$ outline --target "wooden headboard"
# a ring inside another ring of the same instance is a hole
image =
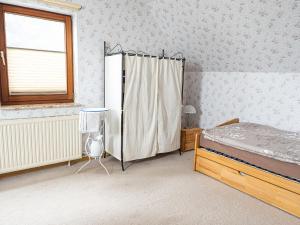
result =
[[[232,119],[223,123],[219,125],[216,126],[219,127],[232,124],[239,123],[239,118],[236,118]]]

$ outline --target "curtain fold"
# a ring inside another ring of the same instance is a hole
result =
[[[158,65],[159,61],[158,58],[132,56],[125,55],[125,62],[126,76],[123,115],[124,122],[123,141],[123,157],[124,161],[127,161],[145,158],[155,156],[158,148],[157,143],[157,106],[158,84]]]
[[[180,148],[180,139],[181,121],[182,99],[182,61],[176,60],[165,59],[161,59],[159,63],[158,90],[158,153],[170,152],[176,150]]]

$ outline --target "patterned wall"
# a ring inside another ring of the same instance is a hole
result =
[[[243,121],[257,122],[289,130],[300,131],[300,99],[299,95],[300,81],[300,0],[206,0],[202,1],[196,0],[183,1],[179,0],[154,0],[151,5],[153,14],[157,24],[163,32],[169,43],[168,47],[171,52],[182,51],[187,58],[187,66],[185,96],[186,103],[194,105],[199,113],[192,118],[192,125],[208,128],[234,117],[238,117]]]
[[[210,127],[221,121],[237,116],[243,120],[260,122],[286,129],[300,130],[299,122],[299,86],[294,86],[299,83],[300,71],[300,1],[295,0],[122,0],[72,0],[83,4],[83,9],[78,12],[78,38],[79,72],[76,82],[76,102],[88,106],[103,106],[103,40],[113,43],[120,43],[127,49],[143,50],[153,54],[159,54],[162,48],[166,49],[167,54],[171,55],[178,51],[182,51],[187,59],[187,67],[185,91],[185,101],[196,106],[201,115],[194,116],[194,123],[199,124],[203,127]],[[11,118],[46,116],[73,114],[78,112],[78,107],[65,108],[38,109],[26,110],[0,110],[0,119]],[[44,5],[35,0],[11,0],[12,3],[19,2],[31,5]]]
[[[204,128],[209,128],[230,119],[239,117],[242,121],[254,122],[273,126],[283,129],[300,132],[300,73],[261,73],[221,72],[206,72],[200,73],[192,72],[186,74],[186,84],[189,88],[186,98],[188,103],[196,106],[197,114],[190,117],[190,124],[197,125]]]
[[[188,57],[189,71],[212,71],[235,72],[299,72],[300,56],[300,0],[187,0],[156,0],[151,3],[153,13],[153,17],[157,19],[157,23],[164,32],[170,43],[173,51],[181,51]]]

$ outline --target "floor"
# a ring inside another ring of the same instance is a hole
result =
[[[109,176],[95,163],[79,174],[73,174],[82,163],[78,163],[70,167],[66,165],[11,177],[1,178],[0,183],[0,225],[7,225],[132,225],[142,224],[147,225],[177,225],[239,225],[255,224],[264,225],[281,225],[299,224],[300,220],[280,210],[246,195],[204,175],[192,171],[193,157],[193,152],[189,152],[180,156],[177,152],[130,164],[125,172],[121,172],[119,162],[110,157],[103,160],[112,174]]]

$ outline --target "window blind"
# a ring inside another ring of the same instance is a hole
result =
[[[64,94],[67,92],[66,67],[66,53],[61,52],[49,51],[33,50],[14,48],[7,48],[8,73],[9,85],[9,91],[11,95],[32,94]]]
[[[9,13],[5,13],[6,36],[7,44],[8,79],[9,81],[9,95],[30,95],[67,94],[67,74],[66,61],[65,38],[65,25],[63,22],[44,19],[20,15]]]

